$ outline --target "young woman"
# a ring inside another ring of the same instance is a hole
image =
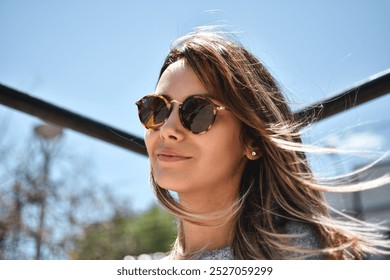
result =
[[[295,119],[273,78],[261,63],[240,44],[222,33],[205,31],[196,31],[176,40],[162,67],[155,93],[144,97],[137,102],[140,120],[146,128],[145,140],[151,164],[151,179],[158,200],[178,218],[178,236],[169,257],[175,259],[359,259],[368,253],[383,253],[388,245],[373,228],[357,221],[352,224],[332,219],[322,193],[328,186],[316,181],[306,160],[305,147],[301,142],[299,133],[300,121]]]

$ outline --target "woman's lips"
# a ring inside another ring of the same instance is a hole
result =
[[[176,152],[168,150],[162,149],[164,150],[159,151],[157,154],[158,159],[163,162],[174,162],[186,160],[190,159],[192,157],[188,157]]]
[[[191,158],[188,157],[176,156],[175,156],[160,154],[159,153],[158,158],[159,160],[163,162],[174,162],[186,160]]]

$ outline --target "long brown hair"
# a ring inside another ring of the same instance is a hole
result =
[[[258,149],[262,155],[258,160],[248,161],[241,179],[239,196],[235,205],[208,216],[195,214],[184,208],[171,196],[170,192],[160,187],[151,173],[152,184],[159,201],[180,220],[186,220],[201,225],[203,221],[224,215],[228,215],[234,218],[235,224],[231,237],[231,247],[235,259],[282,259],[297,251],[302,255],[319,254],[331,259],[359,259],[368,253],[384,253],[389,244],[377,233],[377,229],[363,222],[347,217],[348,221],[335,219],[331,217],[323,195],[323,191],[336,189],[335,185],[320,183],[315,179],[305,155],[309,147],[301,143],[300,130],[303,121],[295,119],[276,82],[264,65],[238,42],[225,33],[205,30],[198,30],[182,37],[175,42],[160,71],[160,77],[169,65],[183,58],[196,74],[207,90],[225,105],[242,123],[241,135],[244,145]],[[290,243],[292,236],[284,233],[283,228],[290,221],[297,221],[311,226],[317,233],[324,247],[317,249],[304,249]],[[170,256],[175,259],[190,258],[191,254],[180,250],[182,235],[181,227],[179,222],[178,237]]]

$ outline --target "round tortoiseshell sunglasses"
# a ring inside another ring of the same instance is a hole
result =
[[[147,95],[136,102],[138,109],[139,118],[144,127],[148,129],[157,129],[165,123],[172,111],[172,103],[179,103],[179,116],[183,127],[195,134],[201,134],[207,132],[212,126],[215,120],[218,111],[223,110],[230,110],[223,106],[219,106],[206,97],[199,95],[190,96],[182,102],[175,100],[170,100],[168,96],[152,94],[153,95]]]

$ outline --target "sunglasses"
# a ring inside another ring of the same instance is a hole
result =
[[[176,100],[170,100],[169,97],[162,95],[148,95],[137,101],[139,119],[145,128],[150,129],[157,129],[163,125],[171,114],[173,108],[172,103],[179,103],[179,115],[181,123],[186,129],[195,134],[201,134],[207,132],[212,126],[215,120],[218,111],[223,110],[230,110],[222,106],[217,105],[207,98],[200,95],[189,96],[183,103]]]

